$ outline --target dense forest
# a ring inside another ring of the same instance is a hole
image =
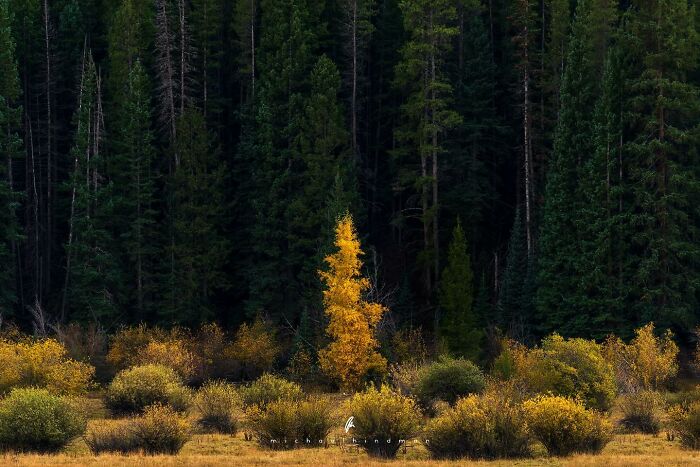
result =
[[[193,326],[216,320],[229,328],[262,315],[284,332],[315,340],[324,331],[322,260],[333,251],[336,219],[351,212],[361,240],[369,300],[387,306],[383,334],[419,327],[461,353],[473,355],[475,343],[501,333],[529,343],[556,330],[564,336],[601,338],[610,333],[629,338],[637,326],[650,321],[685,336],[700,319],[700,63],[700,14],[690,0],[65,0],[0,0],[0,317],[26,328],[64,322],[94,323],[108,331],[133,323]]]

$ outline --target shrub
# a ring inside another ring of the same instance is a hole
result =
[[[594,411],[586,409],[582,403],[573,399],[560,396],[547,396],[541,395],[524,403],[524,408],[528,425],[533,436],[543,444],[551,455],[564,456],[577,452],[598,452],[611,440],[612,430],[611,424],[598,413]]]
[[[59,450],[85,431],[86,423],[85,419],[73,404],[59,396],[53,395],[44,389],[25,388],[21,389],[13,389],[7,397],[0,402],[0,450],[53,452]]]
[[[371,456],[388,457],[394,457],[401,444],[414,437],[418,433],[422,417],[420,410],[413,400],[392,390],[387,386],[382,386],[379,390],[372,388],[357,394],[348,401],[347,408],[348,416],[354,416],[354,426],[353,437],[360,439],[366,439],[367,443],[362,445]]]
[[[700,402],[694,402],[686,406],[678,405],[674,406],[669,409],[669,430],[679,438],[683,446],[693,449],[700,449]]]
[[[410,396],[415,394],[423,366],[416,362],[405,362],[407,363],[395,364],[390,365],[389,370],[389,376],[393,387],[404,395]]]
[[[137,443],[144,452],[150,454],[177,454],[183,446],[191,437],[191,427],[186,418],[167,406],[156,404],[145,409],[143,416],[136,418],[133,422],[133,432]]]
[[[618,384],[624,392],[635,392],[640,389],[647,390],[657,390],[662,388],[674,378],[678,370],[677,358],[679,350],[673,339],[672,331],[666,331],[662,337],[657,337],[654,332],[654,323],[649,323],[635,331],[635,336],[630,343],[626,344],[616,337],[612,336],[608,338],[604,345],[606,358],[613,363]]]
[[[242,401],[240,396],[233,385],[223,382],[209,382],[202,387],[198,392],[195,399],[195,404],[199,414],[199,424],[206,429],[228,434],[235,434],[238,426],[238,414],[242,407]]]
[[[240,377],[248,380],[257,378],[264,373],[272,370],[273,364],[279,352],[279,348],[275,341],[273,334],[269,331],[270,327],[259,317],[251,326],[244,322],[237,332],[233,344],[227,348],[226,353],[228,357],[236,362],[239,368]]]
[[[6,393],[13,388],[26,387],[46,388],[52,392],[63,394],[80,394],[85,392],[90,386],[94,373],[94,367],[68,358],[66,348],[60,343],[53,339],[44,339],[37,341],[26,340],[15,342],[0,340],[0,394]]]
[[[136,358],[137,364],[141,366],[151,364],[165,366],[171,368],[185,381],[190,381],[195,374],[196,366],[196,357],[186,346],[184,340],[172,339],[161,341],[152,341],[139,351]]]
[[[150,405],[157,404],[169,405],[177,411],[184,411],[188,408],[190,397],[189,391],[182,383],[181,379],[171,368],[155,365],[136,366],[122,371],[116,376],[107,389],[106,400],[107,407],[115,413],[129,413],[140,412]]]
[[[119,371],[137,365],[140,353],[151,341],[164,341],[167,337],[167,333],[159,328],[148,328],[144,323],[138,326],[122,328],[113,336],[107,357],[107,362],[112,366],[115,371]]]
[[[107,420],[91,427],[84,438],[86,443],[93,454],[97,455],[105,452],[126,454],[136,452],[142,452],[148,454],[177,454],[183,446],[191,437],[191,427],[187,419],[168,406],[154,405],[145,409],[144,414],[138,417],[120,420]]]
[[[98,455],[102,453],[120,453],[125,454],[135,452],[142,449],[134,435],[133,419],[123,419],[121,420],[103,420],[98,424],[93,424],[88,430],[84,437],[85,442],[93,454]]]
[[[423,364],[428,358],[428,350],[422,333],[420,328],[404,329],[395,332],[391,339],[391,347],[394,361],[403,364],[408,363]]]
[[[272,449],[291,449],[297,447],[316,447],[323,445],[333,425],[330,402],[326,399],[315,398],[302,401],[282,400],[272,401],[263,407],[255,405],[249,408],[247,413],[251,429],[259,444]]]
[[[556,334],[543,339],[541,348],[529,350],[522,346],[512,346],[508,349],[509,357],[501,361],[501,371],[509,366],[506,361],[510,362],[514,367],[513,383],[525,393],[532,395],[551,392],[556,395],[580,399],[589,407],[601,410],[608,410],[612,406],[616,393],[616,383],[613,367],[602,354],[601,346],[593,341],[577,338],[565,339]]]
[[[479,393],[484,389],[485,381],[483,374],[479,368],[468,360],[442,357],[439,361],[426,366],[419,371],[418,380],[415,392],[419,400],[426,408],[436,401],[441,400],[453,404],[461,397],[471,394]]]
[[[623,396],[620,402],[620,406],[623,416],[620,422],[623,427],[629,431],[636,431],[648,434],[658,434],[661,428],[661,416],[663,408],[663,400],[660,394],[652,391],[640,391],[640,392]]]
[[[193,348],[199,356],[195,361],[196,365],[194,379],[196,381],[203,381],[215,379],[222,379],[231,376],[231,372],[235,364],[226,348],[230,345],[224,332],[216,323],[204,324],[197,332],[193,340]]]
[[[84,327],[77,323],[71,323],[65,326],[57,325],[55,328],[57,338],[67,350],[67,354],[70,358],[80,362],[86,362],[95,367],[95,375],[97,380],[101,382],[105,382],[111,379],[111,374],[107,365],[106,358],[108,347],[108,339],[106,334],[102,328],[95,324],[91,323]]]
[[[241,393],[243,401],[245,407],[256,405],[263,407],[270,402],[281,400],[295,401],[303,399],[303,392],[301,387],[297,384],[271,374],[265,374],[257,380],[242,388]]]
[[[458,400],[454,407],[447,410],[429,422],[426,437],[431,441],[427,446],[432,455],[439,458],[505,458],[524,457],[530,454],[529,444],[530,440],[526,424],[525,415],[521,405],[513,402],[504,394],[490,391],[481,396],[474,395]]]

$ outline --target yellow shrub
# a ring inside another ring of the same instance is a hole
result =
[[[346,415],[354,417],[354,429],[350,434],[354,437],[360,439],[368,439],[367,443],[362,445],[370,455],[382,457],[394,457],[401,446],[401,441],[406,442],[418,434],[422,418],[421,411],[414,400],[392,390],[387,386],[382,386],[379,390],[371,388],[354,396],[348,402],[346,408]]]
[[[225,382],[213,381],[205,384],[197,393],[195,400],[195,404],[199,414],[199,424],[206,429],[228,434],[235,434],[238,427],[238,418],[239,414],[242,410],[242,400],[240,395],[233,385]]]
[[[187,418],[177,412],[169,406],[161,405],[154,405],[147,408],[142,416],[135,419],[133,423],[133,432],[135,438],[145,453],[152,454],[177,454],[191,437],[191,426]]]
[[[564,456],[577,452],[599,452],[610,441],[612,434],[612,425],[597,412],[589,410],[580,402],[566,397],[541,395],[524,403],[524,408],[528,425],[532,435],[546,447],[550,455]]]
[[[85,392],[89,387],[94,374],[94,367],[68,358],[66,348],[54,339],[44,339],[39,341],[22,341],[18,342],[0,341],[0,393],[4,393],[15,387],[40,387],[59,394],[77,394]]]
[[[121,328],[113,337],[107,357],[107,361],[116,372],[138,364],[138,356],[141,350],[147,346],[151,341],[162,341],[166,339],[168,333],[158,328],[148,328],[144,323],[138,326]]]
[[[173,369],[177,373],[186,381],[191,380],[195,372],[195,366],[196,356],[187,348],[182,340],[167,340],[165,341],[152,341],[139,351],[136,358],[138,365],[145,365],[152,364],[166,366]]]
[[[686,407],[679,405],[674,406],[669,409],[669,427],[674,434],[679,437],[682,444],[686,447],[693,449],[700,449],[700,401],[692,403]]]
[[[454,407],[448,409],[429,423],[426,436],[431,442],[426,446],[434,456],[440,458],[504,458],[523,457],[529,455],[529,435],[526,424],[524,412],[520,404],[512,402],[507,395],[499,392],[490,392],[480,396],[473,395],[459,400]]]
[[[270,327],[262,319],[258,318],[252,325],[246,323],[242,324],[236,334],[234,342],[227,350],[227,355],[231,358],[236,361],[240,368],[241,376],[247,379],[253,379],[266,372],[271,371],[274,362],[280,350],[274,338],[273,334],[269,331]]]
[[[618,338],[613,336],[609,337],[604,346],[606,358],[614,364],[617,379],[618,383],[625,392],[634,392],[639,389],[650,390],[657,390],[663,388],[676,374],[678,370],[677,358],[679,350],[673,339],[672,331],[666,331],[662,337],[657,337],[654,333],[654,323],[649,323],[635,331],[635,336],[629,344],[625,344]]]
[[[612,406],[617,390],[614,369],[604,356],[600,345],[593,341],[577,338],[565,339],[554,333],[542,341],[541,348],[528,349],[522,345],[510,344],[497,360],[498,366],[493,367],[497,376],[507,376],[522,393],[532,395],[549,392],[558,395],[582,399],[588,407],[606,411]]]
[[[649,434],[657,434],[661,429],[661,418],[663,411],[664,402],[661,394],[653,391],[641,391],[624,395],[620,401],[620,411],[624,414],[620,424],[629,431],[636,431]]]

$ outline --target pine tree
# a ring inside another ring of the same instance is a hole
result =
[[[533,284],[534,264],[532,257],[528,255],[527,246],[526,226],[522,214],[522,209],[518,206],[516,213],[508,246],[508,252],[506,260],[506,266],[500,286],[499,300],[497,305],[498,313],[498,326],[505,332],[512,337],[522,341],[528,339],[532,333],[533,315]]]
[[[193,45],[196,52],[196,80],[201,107],[206,119],[217,117],[214,121],[220,121],[221,107],[221,70],[223,51],[223,31],[224,5],[222,0],[192,0],[191,26],[193,38]]]
[[[339,220],[336,229],[335,245],[338,251],[327,257],[328,271],[319,271],[321,278],[325,284],[324,299],[325,311],[331,320],[326,331],[332,340],[330,344],[319,352],[321,369],[343,388],[348,389],[359,388],[364,377],[371,371],[382,372],[386,365],[386,361],[377,351],[379,345],[375,335],[376,327],[385,311],[383,305],[363,301],[362,296],[369,286],[369,280],[361,276],[362,262],[360,258],[362,253],[352,220],[349,215]]]
[[[565,335],[577,335],[588,328],[590,315],[583,312],[584,306],[578,283],[581,255],[581,238],[577,226],[582,216],[583,202],[579,187],[583,166],[594,152],[595,131],[594,124],[594,110],[602,79],[604,54],[596,45],[606,28],[605,24],[613,19],[612,11],[600,22],[599,10],[607,1],[580,2],[569,48],[569,53],[561,91],[561,107],[554,145],[554,151],[548,172],[538,256],[538,276],[537,309],[543,333],[556,331]]]
[[[16,215],[19,199],[13,185],[14,162],[19,156],[21,144],[17,133],[21,114],[17,102],[20,96],[19,80],[15,58],[15,45],[12,35],[12,18],[8,0],[0,0],[0,152],[6,159],[0,162],[0,262],[3,266],[0,275],[0,315],[8,316],[13,314],[18,297],[16,267],[17,242],[21,239]]]
[[[312,283],[300,281],[300,274],[309,275],[308,256],[301,257],[298,252],[307,248],[304,244],[317,237],[318,231],[299,229],[295,213],[300,207],[295,199],[306,179],[304,173],[308,163],[302,148],[315,140],[304,136],[312,72],[318,61],[316,53],[318,41],[325,28],[319,19],[322,5],[314,1],[289,2],[267,0],[261,2],[261,36],[257,63],[260,71],[256,93],[255,125],[248,128],[254,132],[254,140],[247,143],[247,148],[253,152],[248,158],[256,179],[247,196],[251,196],[255,219],[250,228],[254,260],[248,272],[249,294],[247,306],[250,315],[264,310],[297,321],[306,286],[313,287]],[[337,138],[331,131],[328,148],[336,150]],[[328,192],[324,192],[321,199],[310,200],[311,206],[319,206],[326,198]],[[322,179],[332,181],[337,171],[333,170]],[[331,108],[331,116],[337,115]]]
[[[213,136],[207,131],[203,114],[190,106],[178,120],[175,149],[180,156],[180,161],[169,183],[173,204],[170,214],[173,228],[173,243],[167,252],[174,266],[169,273],[166,296],[166,303],[161,314],[161,320],[170,324],[186,324],[193,325],[211,319],[214,313],[213,302],[216,293],[228,284],[223,271],[230,249],[229,243],[223,233],[224,217],[226,210],[223,188],[225,165],[219,160],[220,152]]]
[[[112,230],[119,236],[124,254],[123,259],[127,266],[130,293],[128,298],[135,311],[135,321],[142,321],[152,310],[155,287],[155,266],[159,239],[157,233],[155,153],[149,81],[141,61],[136,59],[123,89],[115,98],[118,102],[114,110],[116,117],[113,127],[110,175],[114,185],[114,213]]]
[[[623,147],[623,160],[630,162],[627,171],[630,181],[630,196],[636,208],[631,222],[636,230],[632,240],[636,258],[632,280],[636,287],[636,317],[639,323],[654,321],[661,326],[677,325],[686,328],[697,322],[697,295],[700,288],[700,256],[697,206],[700,201],[700,186],[697,182],[700,168],[698,156],[700,121],[699,88],[687,78],[697,67],[699,41],[694,22],[695,12],[685,0],[633,1],[634,11],[629,23],[629,53],[638,60],[639,67],[630,78],[626,106],[629,113],[627,124],[630,134]]]
[[[60,322],[64,322],[68,319],[105,325],[110,324],[117,314],[122,270],[114,253],[114,240],[107,227],[112,213],[111,196],[112,186],[106,178],[106,164],[102,150],[103,120],[101,80],[90,52],[86,50],[82,73],[78,105],[74,118],[76,130],[75,139],[71,152],[73,166],[68,185],[71,200],[68,239],[66,245],[66,274]]]
[[[474,294],[473,274],[465,234],[458,219],[452,235],[452,239],[448,251],[447,264],[441,275],[439,301],[442,312],[439,323],[439,334],[451,353],[474,360],[479,356],[481,340],[483,336],[473,308]]]
[[[452,46],[452,41],[457,32],[454,24],[456,9],[450,0],[402,0],[400,4],[404,19],[404,27],[411,37],[402,49],[402,59],[395,71],[397,86],[404,91],[406,97],[402,107],[403,125],[395,131],[400,147],[393,153],[399,160],[402,172],[399,176],[400,189],[415,187],[420,197],[420,219],[422,226],[423,250],[419,260],[421,264],[426,296],[430,299],[440,271],[439,228],[440,209],[439,196],[440,159],[445,152],[444,134],[459,123],[460,118],[451,105],[452,87],[447,78],[445,63]]]

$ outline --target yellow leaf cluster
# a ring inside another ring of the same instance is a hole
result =
[[[331,320],[326,331],[333,341],[319,352],[320,365],[323,371],[345,388],[359,388],[364,376],[371,371],[383,372],[386,367],[386,360],[376,351],[379,345],[375,337],[375,330],[385,310],[381,304],[364,301],[362,295],[370,286],[368,279],[361,276],[362,262],[360,258],[362,253],[351,216],[347,215],[337,223],[335,244],[337,251],[324,259],[328,265],[328,271],[319,271],[321,278],[325,283],[324,300],[325,311]]]
[[[60,394],[77,394],[85,392],[88,388],[94,374],[94,368],[87,364],[70,359],[66,348],[60,343],[53,339],[45,339],[37,341],[31,341],[27,340],[15,342],[0,340],[0,395],[15,387],[41,387]]]

